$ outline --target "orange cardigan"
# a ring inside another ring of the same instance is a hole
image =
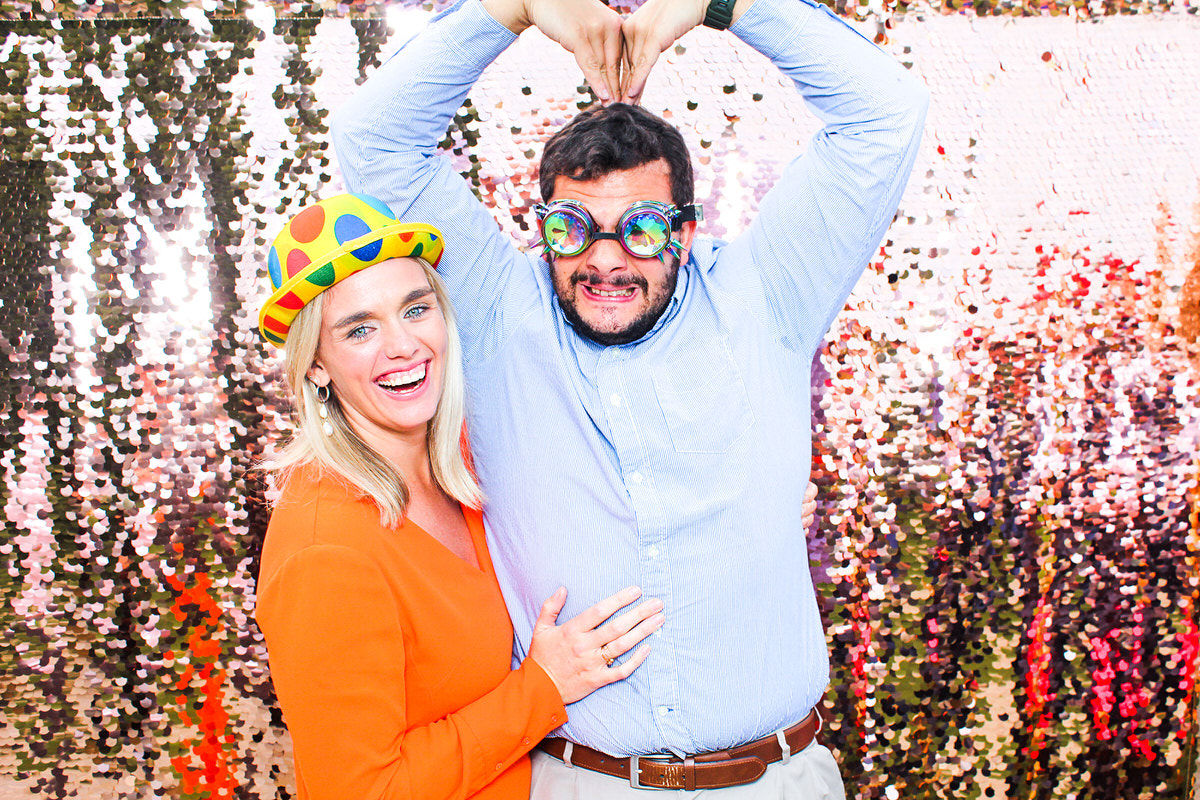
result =
[[[272,515],[262,553],[256,618],[267,642],[272,680],[292,738],[299,798],[488,798],[494,800],[527,800],[529,789],[528,751],[546,734],[566,720],[566,712],[552,681],[531,659],[512,671],[512,629],[487,551],[480,512],[463,508],[481,569],[470,566],[408,519],[396,531],[381,527],[375,504],[351,493],[342,481],[311,466],[293,472]]]

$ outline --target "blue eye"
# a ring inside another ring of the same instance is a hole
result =
[[[369,328],[365,325],[360,325],[350,330],[347,334],[347,338],[354,339],[363,339],[369,332]]]
[[[430,308],[430,306],[426,304],[419,304],[413,306],[406,310],[405,317],[410,319],[422,317]]]

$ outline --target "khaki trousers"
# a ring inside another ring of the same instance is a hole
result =
[[[559,760],[536,749],[532,752],[532,777],[531,800],[678,800],[682,798],[704,798],[708,800],[845,800],[845,793],[838,765],[828,749],[815,742],[803,751],[793,754],[787,764],[777,762],[769,766],[764,775],[754,783],[725,788],[692,791],[676,790],[636,789],[626,781],[579,767],[569,767]]]

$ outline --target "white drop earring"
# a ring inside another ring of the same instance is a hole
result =
[[[333,436],[333,427],[329,420],[329,414],[326,404],[331,396],[331,391],[328,384],[317,387],[316,393],[319,404],[318,414],[322,422],[322,431],[327,436]]]

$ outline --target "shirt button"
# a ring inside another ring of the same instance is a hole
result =
[[[503,768],[503,764],[499,763],[497,763],[495,767],[496,771],[501,771]]]
[[[615,407],[619,407],[621,405],[622,399],[619,394],[615,393],[611,395],[610,400],[611,404]]]
[[[641,484],[643,481],[643,475],[639,472],[635,472],[630,475],[630,479],[637,484]]]
[[[646,555],[650,558],[655,558],[658,556],[659,552],[658,548],[653,545],[646,549]]]
[[[522,739],[522,743],[525,745],[529,745],[530,744],[530,740],[527,736]]]
[[[559,722],[559,718],[557,714],[551,716],[550,721],[557,724]]]
[[[669,712],[669,708],[665,706],[660,706],[658,709],[659,716],[666,716]]]

